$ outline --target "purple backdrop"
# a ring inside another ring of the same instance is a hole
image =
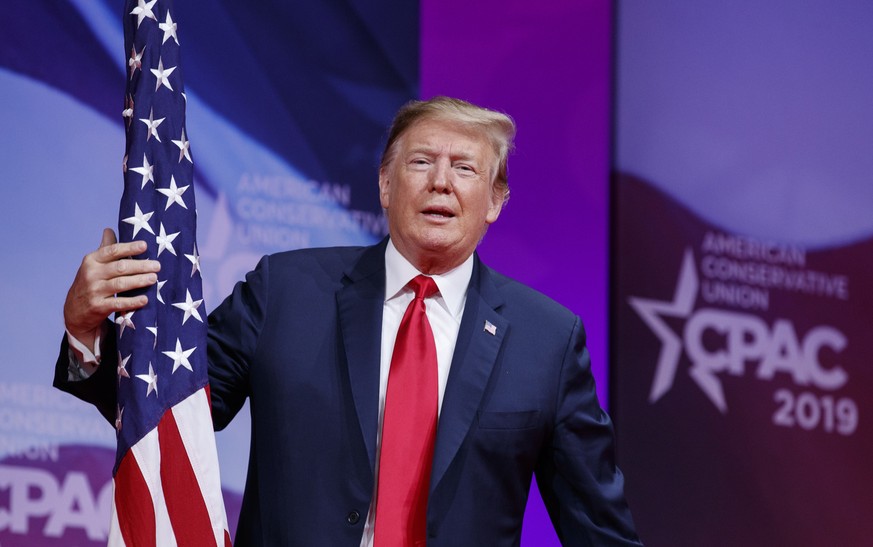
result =
[[[607,215],[610,91],[611,2],[606,0],[557,0],[545,3],[487,0],[471,4],[460,0],[423,0],[421,4],[421,93],[424,98],[439,94],[456,96],[511,114],[518,124],[517,150],[510,159],[511,200],[479,250],[488,265],[541,291],[572,309],[584,319],[601,403],[606,405],[606,332],[608,219]],[[522,539],[528,545],[559,545],[537,493],[532,492]]]

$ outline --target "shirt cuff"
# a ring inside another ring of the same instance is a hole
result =
[[[68,370],[68,381],[77,381],[86,379],[92,375],[97,369],[101,360],[101,343],[106,333],[107,325],[103,323],[95,330],[94,345],[93,350],[86,346],[69,332],[69,330],[65,329],[69,347],[68,355],[69,359]]]

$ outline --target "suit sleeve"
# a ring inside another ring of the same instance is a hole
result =
[[[232,293],[209,315],[208,336],[208,350],[209,374],[213,422],[216,430],[221,430],[229,423],[241,408],[250,392],[249,371],[258,350],[258,341],[264,323],[266,319],[270,268],[269,257],[263,257],[254,271],[248,273],[244,282],[237,283]]]
[[[115,328],[108,328],[103,342],[101,363],[97,368],[95,372],[87,379],[72,381],[68,380],[68,373],[70,362],[70,350],[66,334],[63,336],[59,354],[55,368],[53,386],[95,406],[104,418],[114,427],[116,416],[117,386],[117,356],[115,333]]]
[[[269,258],[264,256],[255,271],[248,274],[245,282],[237,284],[233,292],[209,317],[208,340],[209,373],[213,420],[216,431],[223,429],[237,413],[248,395],[248,371],[256,350],[258,337],[266,315],[266,292],[269,268]],[[67,337],[63,337],[54,373],[53,386],[95,406],[104,418],[111,424],[115,424],[117,395],[117,357],[115,329],[110,327],[103,342],[103,357],[97,370],[88,379],[69,381],[68,374],[70,361]]]
[[[555,409],[556,420],[551,444],[544,450],[537,467],[537,482],[552,521],[564,546],[618,546],[641,545],[624,494],[624,477],[615,464],[614,437],[611,420],[598,403],[586,345],[584,329],[577,317],[563,360]]]

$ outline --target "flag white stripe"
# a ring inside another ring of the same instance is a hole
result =
[[[155,518],[155,534],[157,547],[176,547],[177,543],[172,528],[164,495],[160,472],[161,458],[158,431],[155,427],[130,449],[141,471],[143,478],[149,489],[154,504]]]
[[[123,539],[118,518],[117,507],[114,500],[115,500],[116,483],[113,477],[112,486],[112,495],[110,529],[107,541],[107,546],[116,547],[127,547]]]
[[[216,494],[203,497],[207,509],[217,545],[223,547],[227,528],[226,515],[221,489],[218,459],[213,429],[205,424],[211,424],[210,409],[205,389],[200,389],[174,407],[172,411],[174,415],[181,439],[184,445],[201,492],[211,492]]]

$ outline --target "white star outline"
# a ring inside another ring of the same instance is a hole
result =
[[[190,142],[186,139],[184,126],[181,132],[181,136],[179,140],[172,140],[171,142],[180,148],[179,162],[181,162],[183,158],[187,159],[191,163],[193,164],[193,161],[190,155]]]
[[[157,21],[156,17],[152,9],[157,0],[151,0],[150,2],[146,2],[146,0],[138,0],[138,4],[130,13],[130,15],[137,15],[137,29],[146,17]]]
[[[183,367],[192,372],[193,372],[193,368],[188,358],[196,349],[196,346],[186,350],[183,349],[180,340],[177,338],[174,351],[164,351],[163,354],[174,360],[172,373],[175,373],[178,368]]]
[[[160,223],[159,229],[159,233],[156,237],[156,241],[158,245],[157,257],[165,250],[167,250],[176,257],[176,251],[171,242],[181,233],[177,232],[168,235],[165,230],[163,223]]]
[[[120,351],[117,356],[119,357],[117,369],[117,374],[119,385],[122,378],[130,378],[129,374],[127,370],[127,364],[133,354],[131,354],[126,357],[122,358]]]
[[[672,388],[683,348],[682,341],[660,316],[680,318],[688,318],[692,312],[698,293],[699,281],[691,248],[685,250],[680,273],[672,302],[668,302],[630,296],[628,300],[630,305],[658,338],[662,344],[651,389],[649,395],[649,403],[655,403]],[[726,414],[727,406],[723,389],[719,380],[710,372],[701,367],[693,366],[688,373],[720,411]]]
[[[200,256],[198,253],[197,248],[195,242],[193,249],[193,254],[186,254],[184,255],[188,260],[192,262],[192,267],[191,276],[193,277],[196,272],[200,271]]]
[[[197,309],[203,303],[202,299],[194,301],[190,294],[190,290],[186,289],[186,298],[185,302],[173,303],[172,306],[184,311],[184,315],[182,321],[183,326],[189,318],[193,316],[198,321],[202,323],[203,321]]]
[[[149,69],[156,78],[156,84],[155,91],[157,91],[162,85],[171,91],[173,90],[168,78],[177,67],[172,67],[164,69],[162,62],[162,58],[159,58],[159,63],[157,69]]]
[[[125,328],[130,327],[131,329],[135,329],[135,325],[132,320],[135,310],[133,310],[123,314],[116,314],[115,323],[120,326],[119,337],[122,338]]]
[[[129,94],[125,96],[125,107],[122,112],[122,116],[125,120],[128,127],[129,128],[132,118],[134,110],[134,104],[133,97]]]
[[[138,119],[142,122],[147,126],[147,131],[146,142],[153,136],[158,142],[162,142],[157,132],[158,126],[167,118],[154,119],[153,109],[154,108],[150,109],[149,119]]]
[[[156,188],[157,191],[167,197],[167,203],[166,201],[165,212],[174,202],[187,210],[187,206],[181,196],[188,189],[190,185],[179,187],[178,188],[172,174],[169,188]]]
[[[143,49],[137,52],[134,45],[131,49],[131,55],[128,61],[128,65],[130,69],[130,78],[132,79],[134,74],[137,69],[141,70],[142,62],[142,57],[145,50],[145,46],[143,46]]]
[[[177,45],[179,45],[179,42],[177,34],[177,25],[172,19],[169,9],[166,15],[165,23],[159,23],[159,29],[163,31],[162,45],[171,37],[173,38]]]
[[[157,378],[158,378],[153,369],[152,363],[149,361],[149,370],[148,374],[144,374],[136,375],[136,379],[137,378],[147,383],[147,389],[146,398],[154,391],[158,396],[157,382]]]
[[[153,235],[155,235],[153,230],[148,222],[154,213],[155,212],[143,213],[138,205],[135,201],[135,209],[134,216],[122,219],[123,222],[133,225],[133,238],[135,238],[140,230],[143,229]]]
[[[151,327],[146,327],[146,330],[153,334],[154,338],[153,345],[153,349],[157,348],[156,347],[157,340],[158,334],[158,328],[156,323],[155,326]]]
[[[161,290],[166,283],[167,283],[167,280],[160,281],[160,279],[157,283],[156,290],[156,295],[157,299],[161,304],[165,304],[161,292]]]
[[[143,165],[139,167],[130,168],[130,170],[137,173],[142,175],[141,191],[145,186],[148,182],[154,183],[154,167],[149,161],[146,155],[144,153],[143,158]]]

